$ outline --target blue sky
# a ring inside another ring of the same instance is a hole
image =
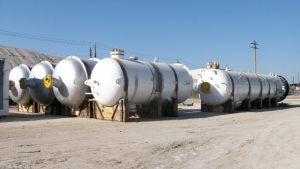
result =
[[[24,48],[49,54],[62,56],[75,55],[83,58],[88,56],[89,45],[72,45],[7,36],[3,31],[8,31],[39,36],[79,41],[96,42],[99,56],[103,57],[108,56],[109,50],[113,47],[125,49],[127,56],[135,54],[146,60],[152,60],[156,57],[163,61],[171,63],[178,59],[192,69],[206,66],[207,61],[219,61],[223,67],[227,65],[237,71],[253,71],[253,52],[249,44],[255,39],[260,44],[257,55],[258,65],[258,72],[263,73],[275,72],[286,76],[290,82],[294,75],[297,82],[297,75],[300,70],[300,1],[294,0],[191,0],[153,0],[149,1],[135,0],[18,0],[0,0],[0,44],[15,47]]]

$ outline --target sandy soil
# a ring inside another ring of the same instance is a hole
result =
[[[201,112],[195,107],[182,107],[179,118],[166,118],[155,121],[145,121],[125,123],[104,121],[80,118],[70,118],[58,116],[49,116],[32,114],[28,115],[13,113],[6,118],[0,120],[0,169],[21,168],[47,168],[68,168],[72,169],[77,168],[158,168],[202,168],[206,169],[219,168],[231,169],[240,168],[246,169],[255,168],[300,168],[300,97],[290,97],[284,101],[290,103],[290,107],[283,107],[230,114],[210,113]]]

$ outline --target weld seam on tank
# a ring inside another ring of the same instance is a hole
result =
[[[260,91],[259,98],[261,101],[262,97],[262,91],[263,89],[262,82],[258,75],[256,75],[260,83]]]
[[[269,88],[267,96],[268,99],[271,99],[271,95],[270,97],[271,88],[270,81],[267,77],[266,79],[268,83]]]
[[[244,72],[243,74],[246,79],[247,79],[248,83],[248,87],[249,89],[248,94],[248,98],[247,98],[250,102],[251,90],[251,85],[250,81],[248,77]]]
[[[159,92],[159,85],[160,87],[162,83],[163,83],[160,77],[161,75],[161,73],[158,67],[150,62],[143,62],[143,64],[147,65],[149,68],[152,74],[153,80],[153,86],[152,93],[149,97],[145,103],[148,103],[152,101],[156,96],[156,92],[157,92],[161,93],[161,89]]]
[[[175,87],[175,91],[176,97],[175,95],[176,98],[174,99],[178,99],[178,90],[179,90],[178,86],[179,84],[178,83],[179,79],[178,81],[178,76],[174,67],[171,66],[173,65],[169,65],[168,63],[168,65],[172,70],[174,74],[175,80],[175,84],[176,82]]]
[[[124,77],[124,81],[125,81],[123,90],[124,90],[125,94],[126,95],[122,97],[127,97],[128,93],[128,86],[129,82],[127,73],[125,68],[121,61],[122,60],[120,60],[116,58],[111,58],[113,59],[118,63],[122,71]]]
[[[155,69],[152,65],[147,62],[142,62],[142,64],[145,64],[149,69],[151,71],[152,77],[153,86],[151,94],[148,98],[149,99],[146,99],[145,103],[147,103],[151,101],[152,101],[155,96],[155,92],[157,83],[156,73]]]
[[[234,93],[235,89],[235,84],[232,76],[226,71],[225,70],[226,73],[229,77],[231,81],[232,85],[231,98],[234,103],[235,97],[235,91]]]

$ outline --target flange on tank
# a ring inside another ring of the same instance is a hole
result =
[[[287,95],[289,90],[289,86],[286,80],[282,76],[268,75],[260,75],[249,73],[236,72],[217,69],[200,69],[200,74],[197,86],[199,95],[203,104],[214,106],[221,105],[230,100],[231,100],[235,108],[241,106],[244,101],[253,102],[259,102],[260,106],[258,107],[262,107],[263,101],[267,100],[269,106],[271,102],[278,102],[283,100]]]
[[[33,66],[29,76],[29,78],[24,78],[20,79],[20,86],[23,90],[24,89],[28,88],[30,94],[34,101],[40,104],[47,105],[51,104],[54,98],[54,95],[52,89],[48,88],[44,88],[44,77],[49,74],[52,74],[53,70],[53,67],[51,63],[47,61],[43,61]]]
[[[75,56],[70,56],[65,59],[61,60],[56,66],[54,70],[52,75],[50,74],[46,75],[44,79],[44,87],[48,89],[53,89],[54,94],[58,101],[63,104],[71,108],[76,108],[80,106],[85,98],[85,94],[88,88],[84,83],[89,77],[93,68],[100,59],[92,58],[88,60],[82,60]]]
[[[161,98],[164,100],[168,100],[173,97],[175,97],[176,83],[178,79],[178,101],[181,102],[191,95],[192,91],[192,78],[187,69],[184,65],[180,64],[168,65],[169,64],[147,62],[133,61],[121,59],[109,58],[105,58],[97,63],[92,72],[91,77],[86,83],[87,85],[91,86],[91,90],[96,101],[100,104],[106,106],[114,106],[120,99],[125,97],[126,90],[129,104],[142,104],[150,102],[155,96],[155,94],[159,86],[161,87]],[[157,76],[161,76],[161,82],[157,82]],[[156,74],[159,72],[160,75]]]
[[[12,100],[17,103],[23,105],[27,106],[26,105],[30,104],[31,100],[32,100],[30,95],[29,93],[29,89],[25,88],[26,89],[22,89],[20,86],[20,79],[25,78],[25,79],[29,78],[30,70],[28,66],[24,64],[22,64],[20,65],[15,67],[10,71],[9,76],[9,95]]]

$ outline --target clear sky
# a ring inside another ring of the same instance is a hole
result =
[[[88,56],[89,44],[80,42],[78,46],[72,41],[97,42],[98,56],[103,57],[107,56],[111,48],[115,47],[125,49],[127,57],[134,54],[145,60],[152,60],[156,57],[163,61],[171,63],[178,59],[192,69],[206,66],[207,61],[220,61],[222,68],[226,65],[238,71],[253,71],[253,52],[249,45],[254,39],[259,43],[257,55],[258,72],[263,73],[273,72],[286,76],[290,82],[295,75],[295,83],[300,69],[300,0],[147,0],[23,0],[0,0],[0,44],[15,47],[24,48],[49,54],[62,56],[75,55],[83,58]],[[32,37],[43,36],[54,39],[71,40],[72,44],[56,43],[16,37],[7,35],[16,33],[20,36]]]

